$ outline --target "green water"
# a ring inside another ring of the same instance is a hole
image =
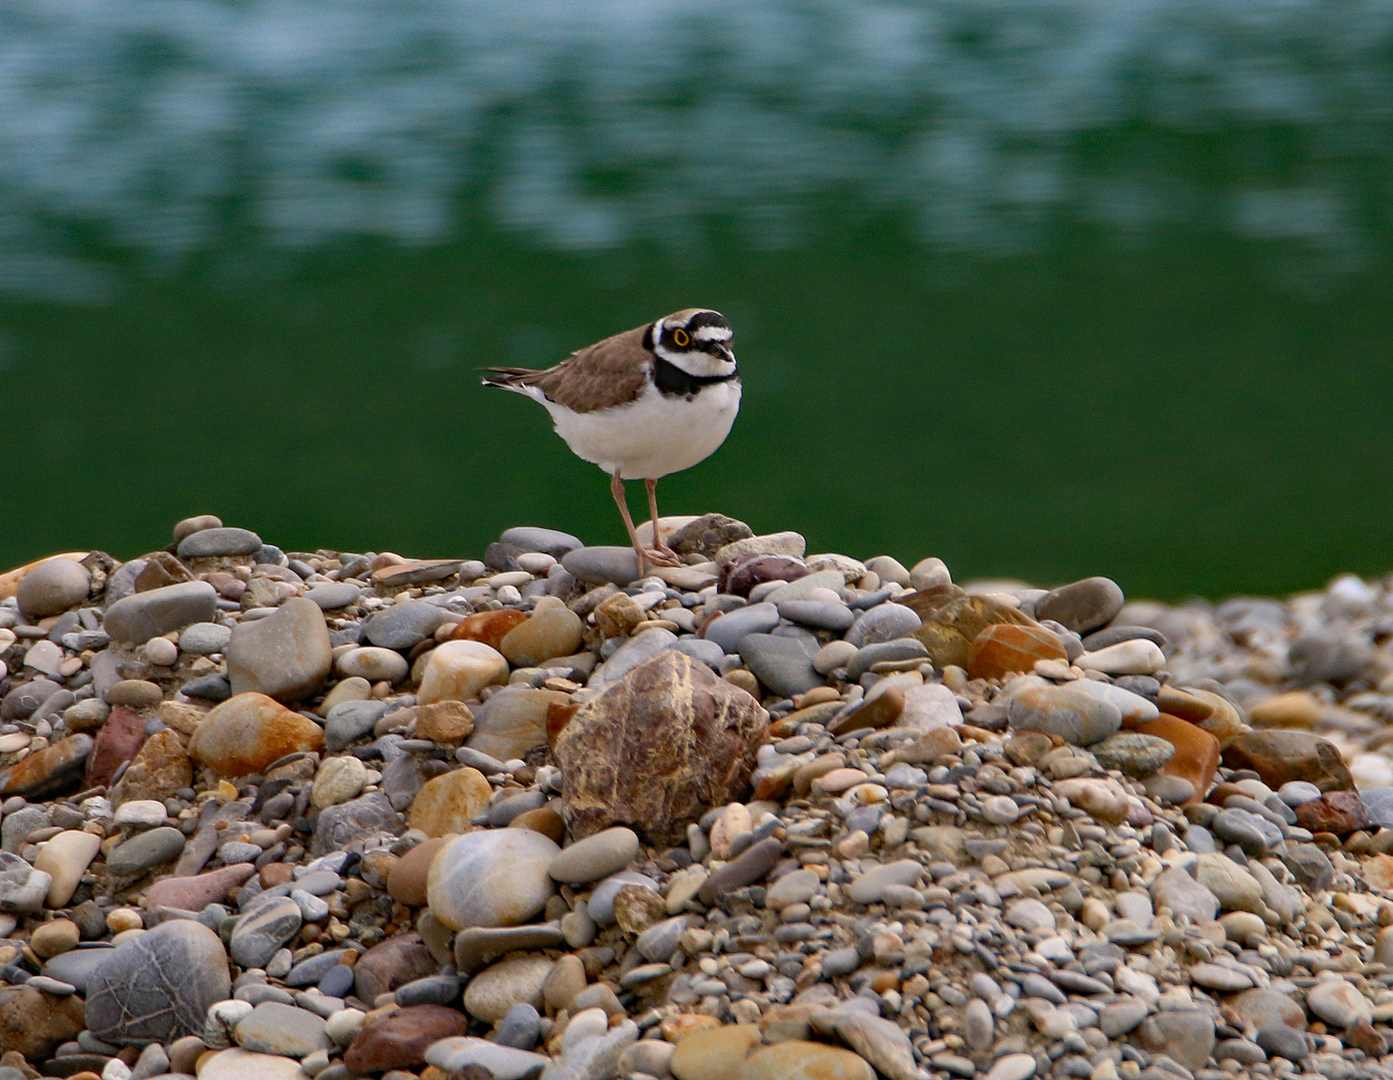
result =
[[[0,406],[6,475],[0,501],[0,569],[55,551],[98,546],[126,559],[167,543],[175,519],[211,511],[288,549],[393,550],[408,556],[476,556],[506,526],[562,527],[593,543],[623,542],[604,476],[571,456],[535,403],[479,387],[474,369],[490,364],[551,365],[575,348],[684,306],[714,306],[731,318],[745,386],[741,417],[716,456],[659,486],[664,513],[726,512],[762,531],[798,529],[814,551],[944,558],[958,579],[1009,575],[1044,585],[1103,572],[1136,597],[1278,593],[1318,586],[1343,569],[1376,576],[1393,568],[1393,388],[1389,192],[1393,187],[1393,22],[1371,6],[1357,55],[1306,56],[1304,43],[1346,41],[1320,5],[1263,6],[1283,34],[1223,8],[1232,25],[1196,29],[1185,5],[1143,4],[1135,55],[1098,83],[1144,104],[1093,115],[1109,95],[1067,86],[1068,71],[1034,67],[1092,34],[1095,10],[1061,2],[1032,9],[966,4],[951,9],[978,37],[951,27],[931,42],[961,63],[874,56],[829,77],[816,63],[837,40],[792,37],[787,70],[731,44],[720,77],[746,81],[729,97],[690,86],[575,87],[564,78],[493,100],[471,132],[365,125],[332,169],[295,163],[295,122],[315,96],[264,93],[257,110],[206,142],[119,110],[177,67],[264,91],[283,76],[227,72],[179,47],[91,78],[63,69],[102,114],[101,136],[127,158],[42,159],[43,141],[0,132]],[[337,100],[383,103],[389,65],[354,73],[291,58],[285,71]],[[824,28],[881,7],[763,3],[722,9],[730,20],[789,14]],[[672,146],[654,153],[648,108],[704,118],[686,165]],[[449,10],[423,3],[397,14],[353,10],[365,40],[401,23],[435,25]],[[578,23],[534,46],[524,25],[497,56],[557,56],[590,31]],[[26,24],[34,42],[73,46],[74,27]],[[299,203],[270,199],[307,176],[330,186]],[[548,187],[554,155],[538,132],[557,139],[571,194]],[[1244,73],[1278,73],[1264,94],[1224,86]],[[1037,54],[1006,38],[1012,19],[1041,36]],[[1068,16],[1066,30],[1042,30],[1030,20],[1051,10]],[[477,90],[481,66],[438,66]],[[952,156],[966,130],[992,154]],[[940,81],[932,91],[896,73],[896,62]],[[1020,117],[1037,103],[1057,108],[1058,122]],[[433,172],[422,148],[456,154]],[[1281,88],[1325,93],[1312,107]],[[842,111],[808,102],[835,91]],[[627,54],[651,54],[638,29]],[[200,167],[226,169],[199,189]],[[940,149],[913,158],[915,138]],[[5,0],[0,22],[26,6]]]

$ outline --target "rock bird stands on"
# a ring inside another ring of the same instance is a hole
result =
[[[575,454],[605,470],[612,478],[611,489],[638,559],[639,574],[646,573],[646,564],[677,565],[680,559],[659,537],[655,488],[657,479],[697,464],[716,450],[728,435],[740,405],[741,379],[731,346],[732,330],[720,313],[703,309],[686,309],[584,348],[550,369],[487,368],[483,383],[531,396],[549,410],[556,430]],[[622,480],[644,479],[653,527],[653,548],[643,546],[628,511]]]

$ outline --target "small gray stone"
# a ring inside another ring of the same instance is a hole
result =
[[[1281,1057],[1294,1062],[1304,1061],[1310,1052],[1305,1032],[1297,1030],[1282,1023],[1277,1023],[1259,1029],[1254,1042],[1270,1057]]]
[[[678,941],[688,924],[688,919],[684,916],[679,916],[659,921],[639,935],[635,945],[640,954],[648,960],[655,962],[667,962],[677,949]]]
[[[620,889],[627,885],[635,884],[648,888],[656,893],[660,891],[658,883],[650,877],[633,870],[623,870],[609,877],[594,887],[587,903],[587,913],[596,924],[602,927],[611,925],[615,922],[614,901]]]
[[[416,979],[404,984],[396,989],[394,996],[396,1004],[403,1007],[422,1004],[434,1004],[448,1006],[455,1006],[461,994],[461,986],[459,978],[454,975],[438,975]],[[352,968],[343,968],[351,974]]]
[[[124,841],[111,851],[106,860],[107,872],[119,876],[135,876],[178,857],[185,848],[186,838],[179,828],[163,826],[135,835]]]
[[[676,645],[678,638],[665,628],[657,627],[644,631],[630,638],[596,671],[589,684],[590,688],[603,688],[616,682],[638,665],[657,653]]]
[[[444,622],[451,619],[450,613],[434,604],[419,600],[395,604],[372,615],[363,624],[363,635],[372,645],[404,651],[410,650],[430,636]]]
[[[251,1013],[238,1023],[235,1032],[236,1042],[243,1048],[250,1051],[302,1059],[318,1050],[328,1050],[331,1046],[324,1019],[305,1009],[272,1001],[267,1001],[256,1005]]]
[[[725,654],[737,653],[741,642],[747,635],[755,633],[766,634],[779,625],[779,612],[774,604],[754,604],[725,613],[708,624],[705,631],[705,639],[719,645]]]
[[[1047,593],[1036,602],[1035,615],[1038,620],[1052,620],[1077,633],[1086,634],[1110,622],[1122,609],[1125,603],[1123,592],[1115,582],[1105,577],[1091,577],[1054,589]]]
[[[300,930],[304,920],[299,905],[287,896],[273,898],[240,919],[231,936],[229,950],[234,961],[244,968],[264,968],[276,952]]]
[[[1209,826],[1214,835],[1227,843],[1237,844],[1248,856],[1262,858],[1283,841],[1282,829],[1262,817],[1243,809],[1231,808],[1220,811]]]
[[[109,957],[114,950],[108,947],[74,949],[46,960],[43,969],[44,974],[75,987],[78,992],[87,997],[91,976]]]
[[[777,603],[777,611],[781,617],[802,625],[841,633],[850,628],[855,620],[855,613],[843,603],[813,600],[785,600]]]
[[[179,542],[177,552],[179,559],[221,556],[248,555],[257,553],[263,545],[259,536],[249,530],[231,527],[201,529],[190,534]]]
[[[894,640],[874,643],[858,649],[848,664],[848,677],[854,681],[878,663],[921,659],[927,662],[929,654],[926,646],[916,638],[900,638]]]
[[[526,1002],[518,1002],[511,1007],[499,1023],[494,1039],[501,1045],[523,1050],[531,1050],[540,1042],[541,1034],[540,1014],[534,1006]]]
[[[1214,921],[1219,909],[1219,901],[1212,892],[1181,868],[1173,868],[1160,873],[1151,886],[1151,895],[1157,910],[1169,908],[1174,915],[1185,914],[1194,922],[1205,923]]]
[[[203,1033],[208,1008],[232,995],[226,953],[216,933],[200,923],[189,920],[175,920],[161,924],[114,949],[89,977],[86,1007],[86,1025],[100,1040],[119,1045],[139,1045],[153,1041],[167,1044],[183,1036]]]
[[[325,721],[325,741],[328,751],[335,752],[345,749],[357,739],[371,732],[379,719],[392,708],[386,701],[344,701],[331,709]]]
[[[230,627],[210,622],[200,622],[186,627],[180,634],[179,647],[182,652],[193,655],[205,655],[224,652],[231,637],[232,631]]]
[[[316,857],[343,850],[351,842],[381,833],[399,835],[405,828],[400,817],[384,794],[374,792],[351,801],[327,808],[320,813],[311,845],[311,856]]]
[[[1090,745],[1089,749],[1105,769],[1116,769],[1130,776],[1141,778],[1155,773],[1167,763],[1175,753],[1174,745],[1162,738],[1133,731],[1120,731],[1097,743]]]
[[[855,947],[845,947],[832,950],[824,954],[822,958],[821,969],[824,976],[831,978],[844,977],[854,972],[860,967],[861,957]]]
[[[106,610],[102,626],[114,641],[138,644],[194,623],[211,621],[217,611],[217,592],[206,581],[191,581],[133,594],[113,604]]]
[[[325,611],[336,611],[350,606],[357,602],[363,592],[358,586],[341,582],[335,582],[316,586],[305,593],[305,598],[310,600]]]
[[[903,859],[881,865],[857,877],[846,890],[850,899],[859,904],[871,904],[879,902],[887,885],[911,885],[917,882],[924,873],[924,866],[915,860]]]
[[[549,865],[548,872],[553,879],[568,884],[582,884],[599,880],[626,868],[638,855],[640,848],[639,838],[632,830],[622,826],[614,826],[570,845],[555,856]]]
[[[760,683],[779,696],[792,697],[824,684],[823,677],[813,668],[812,660],[817,648],[809,649],[799,640],[768,634],[752,633],[744,636],[738,646],[739,654]]]
[[[568,553],[584,546],[580,539],[570,534],[548,528],[520,526],[508,529],[487,549],[484,561],[487,567],[495,570],[508,571],[517,569],[516,555],[535,552],[548,554],[559,560]]]
[[[921,627],[923,621],[912,609],[900,604],[887,602],[867,610],[845,635],[845,640],[859,648],[880,642],[886,642],[911,635]]]
[[[41,829],[49,828],[52,823],[48,810],[40,806],[29,805],[5,815],[0,827],[0,849],[7,853],[17,854],[30,835]]]

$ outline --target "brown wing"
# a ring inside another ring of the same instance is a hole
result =
[[[651,370],[652,354],[643,347],[643,338],[649,327],[645,325],[612,337],[578,351],[553,368],[539,371],[513,368],[488,369],[484,380],[485,384],[523,391],[533,388],[542,392],[546,398],[578,413],[584,413],[628,403],[639,397]]]

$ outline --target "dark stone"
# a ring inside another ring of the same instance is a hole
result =
[[[698,892],[698,898],[705,904],[712,904],[721,894],[731,892],[763,879],[777,864],[783,853],[783,842],[772,836],[752,845],[733,860],[711,873]]]
[[[728,564],[720,574],[720,592],[747,597],[754,586],[771,581],[793,581],[808,576],[810,569],[804,560],[793,556],[771,555],[757,555],[740,562]]]
[[[1052,620],[1077,633],[1084,634],[1104,626],[1120,612],[1125,603],[1123,592],[1115,582],[1105,577],[1091,577],[1055,588],[1036,601],[1035,614],[1038,620]]]

